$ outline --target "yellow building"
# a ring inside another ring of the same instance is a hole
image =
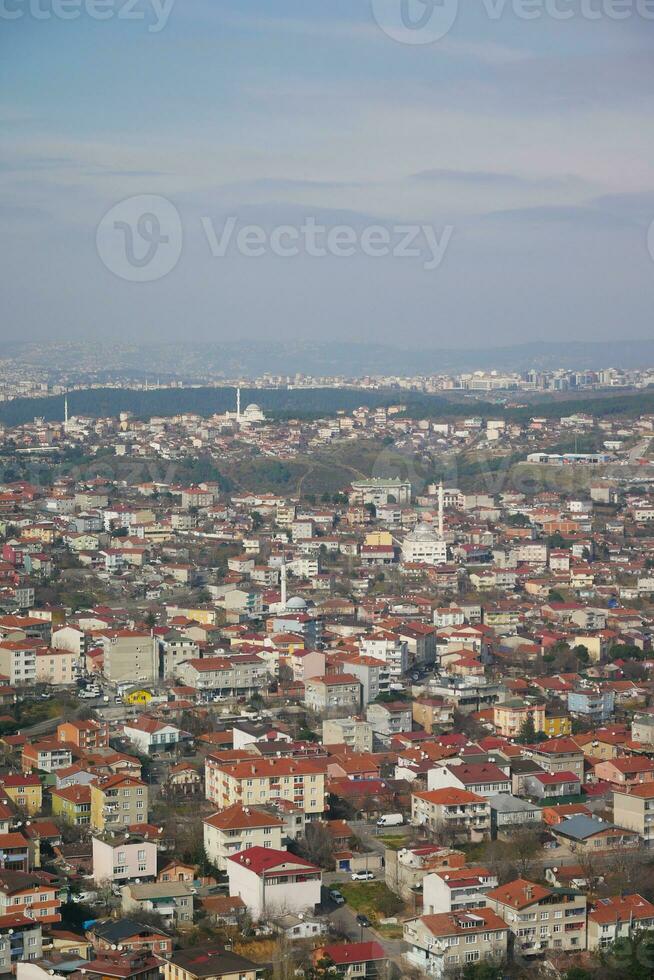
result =
[[[535,732],[540,732],[544,730],[545,718],[545,704],[530,704],[518,698],[513,698],[502,704],[495,704],[493,710],[493,720],[497,734],[507,737],[515,737],[519,735],[526,720],[531,716],[533,720]]]
[[[0,778],[0,787],[13,803],[19,808],[31,816],[39,813],[42,807],[42,784],[37,774],[6,774]]]
[[[148,812],[148,792],[147,785],[134,777],[119,775],[115,775],[98,780],[90,785],[91,798],[90,821],[92,829],[100,831],[108,830],[117,831],[132,825],[146,823]]]
[[[87,785],[73,785],[58,789],[51,789],[52,813],[54,817],[59,817],[72,826],[85,826],[90,823],[91,815],[91,788]]]
[[[148,705],[154,696],[148,689],[140,688],[129,692],[123,696],[123,702],[130,705]]]
[[[393,537],[388,531],[375,531],[367,534],[363,545],[371,547],[393,547]]]
[[[548,738],[563,736],[568,736],[572,734],[572,725],[571,718],[564,714],[550,714],[546,713],[545,717],[543,730]]]

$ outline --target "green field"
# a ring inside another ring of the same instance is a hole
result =
[[[401,900],[381,881],[356,882],[339,885],[338,888],[348,904],[355,912],[365,914],[374,924],[380,919],[393,916],[401,912],[404,906]]]

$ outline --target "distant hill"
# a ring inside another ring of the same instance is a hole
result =
[[[242,407],[256,401],[270,417],[309,418],[332,415],[341,410],[348,412],[362,406],[374,407],[405,404],[409,413],[415,418],[463,418],[475,415],[485,417],[524,420],[536,415],[553,419],[579,412],[597,416],[620,415],[631,417],[654,412],[654,390],[618,395],[577,398],[571,393],[569,398],[542,401],[524,408],[511,408],[470,398],[459,400],[396,389],[315,388],[311,389],[242,389]],[[166,417],[187,413],[205,417],[235,409],[236,399],[235,388],[188,387],[145,391],[141,390],[108,388],[73,391],[68,396],[69,414],[93,417],[117,417],[123,410],[139,418]],[[64,396],[28,399],[24,398],[0,404],[0,421],[10,427],[32,421],[36,417],[43,417],[48,421],[64,420]]]
[[[6,354],[20,359],[21,363],[45,369],[52,378],[62,374],[71,378],[71,365],[81,365],[76,376],[99,382],[130,378],[175,379],[191,384],[218,378],[255,378],[265,374],[287,377],[297,373],[319,377],[409,376],[489,370],[523,372],[527,370],[625,368],[654,367],[654,340],[632,340],[551,342],[545,341],[472,349],[393,346],[381,344],[308,341],[256,341],[243,338],[237,342],[168,344],[102,347],[77,344],[49,346],[12,343],[6,347]]]

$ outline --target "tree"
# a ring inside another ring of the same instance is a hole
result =
[[[325,824],[318,822],[312,822],[307,825],[304,838],[299,845],[301,856],[315,864],[332,871],[335,865],[333,839]]]
[[[524,744],[533,744],[536,737],[536,731],[534,722],[533,713],[529,712],[521,724],[518,740]]]
[[[648,930],[634,930],[631,936],[619,939],[608,948],[600,953],[600,962],[610,980],[625,978],[629,980],[650,980],[654,970],[654,931]]]
[[[512,834],[510,844],[513,858],[517,865],[520,877],[524,878],[528,877],[532,870],[535,857],[541,853],[541,848],[540,839],[538,831],[530,829],[526,827]]]
[[[572,653],[576,656],[580,664],[587,665],[590,661],[590,656],[588,648],[584,644],[579,644],[572,648]]]

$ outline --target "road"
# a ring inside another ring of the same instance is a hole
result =
[[[402,968],[402,955],[407,945],[401,940],[389,939],[382,936],[373,929],[360,926],[356,919],[356,914],[347,906],[339,906],[328,917],[330,922],[340,931],[347,935],[352,942],[371,941],[376,941],[381,944],[389,958]]]
[[[651,442],[651,438],[647,437],[638,442],[627,454],[627,462],[630,464],[635,464],[638,459],[644,458],[649,448]]]

